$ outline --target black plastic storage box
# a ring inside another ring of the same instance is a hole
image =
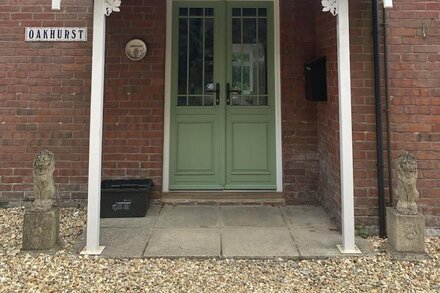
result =
[[[148,206],[151,189],[153,184],[151,179],[133,179],[129,180],[103,180],[101,186],[101,212],[100,214],[101,218],[141,217],[145,217]]]

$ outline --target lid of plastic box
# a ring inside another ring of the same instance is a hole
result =
[[[133,189],[150,188],[153,184],[152,180],[150,179],[120,179],[116,180],[106,180],[102,181],[101,186],[102,189]]]

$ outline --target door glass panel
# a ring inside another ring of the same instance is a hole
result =
[[[178,98],[177,105],[180,106],[187,106],[187,97],[185,96],[179,96]]]
[[[190,11],[190,16],[202,16],[203,14],[203,8],[191,8]]]
[[[259,99],[259,105],[268,105],[268,99],[267,101],[268,97],[266,96],[260,96]]]
[[[240,90],[242,86],[241,87],[241,83],[242,77],[241,79],[242,57],[241,50],[242,36],[242,32],[241,17],[237,17],[232,19],[232,74],[232,90]],[[237,8],[234,8],[235,12],[239,16],[241,16],[241,9]]]
[[[205,8],[205,16],[214,16],[214,9],[212,8]]]
[[[243,43],[246,44],[256,44],[257,35],[256,32],[256,19],[254,18],[245,18],[241,21],[243,21],[243,31],[245,31],[245,33],[243,35]]]
[[[232,41],[231,76],[232,102],[232,106],[268,106],[267,73],[267,8],[232,8]]]
[[[243,101],[245,106],[250,106],[257,105],[257,100],[258,98],[254,96],[244,96],[244,101]]]
[[[213,100],[214,102],[213,96],[204,96],[204,101],[203,105],[206,106],[213,106]]]
[[[188,106],[201,106],[203,105],[203,101],[202,96],[190,96],[188,100]]]
[[[178,77],[178,93],[177,106],[213,106],[213,97],[212,88],[214,88],[214,8],[179,8],[179,14],[178,59],[178,67],[177,71]]]
[[[258,21],[258,36],[259,40],[258,45],[258,74],[259,78],[258,87],[259,85],[258,92],[261,95],[268,95],[267,80],[267,70],[266,66],[267,58],[267,19],[261,17]]]
[[[179,50],[178,73],[178,94],[187,94],[187,50],[188,46],[187,42],[188,42],[187,38],[188,34],[188,19],[184,18],[179,20],[179,46],[178,50]]]
[[[243,16],[256,16],[256,8],[243,8]]]
[[[179,16],[188,16],[188,8],[180,8],[179,11]]]
[[[232,105],[239,105],[243,104],[241,102],[241,96],[237,96],[236,95],[232,96]]]
[[[267,9],[265,8],[259,8],[258,11],[258,16],[265,16],[263,17],[267,16]]]
[[[189,23],[189,41],[188,39],[189,55],[188,62],[189,68],[189,72],[188,74],[189,80],[188,84],[189,88],[189,94],[202,94],[203,92],[203,31],[203,19],[199,18],[190,18]]]
[[[215,88],[213,71],[214,73],[214,37],[213,39],[214,31],[214,19],[205,19],[204,36],[205,36],[204,43],[205,41],[204,48],[205,48],[204,53],[204,80],[203,84],[205,85],[205,94],[207,90],[212,92]]]

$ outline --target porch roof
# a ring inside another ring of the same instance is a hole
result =
[[[331,13],[335,16],[337,13],[338,0],[321,0],[321,3],[323,7],[322,11]],[[119,11],[119,7],[121,4],[121,0],[104,0],[106,12],[105,13],[106,15],[110,15],[112,11]],[[61,0],[52,0],[52,9],[55,10],[60,10],[61,8]],[[384,8],[392,8],[393,6],[393,0],[384,0],[383,2]]]

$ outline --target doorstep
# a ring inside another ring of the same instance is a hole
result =
[[[280,192],[257,192],[259,191],[251,192],[209,192],[201,191],[199,192],[171,192],[163,193],[161,200],[162,204],[183,205],[181,204],[192,205],[196,204],[199,205],[264,205],[283,206],[285,203],[284,193]]]

